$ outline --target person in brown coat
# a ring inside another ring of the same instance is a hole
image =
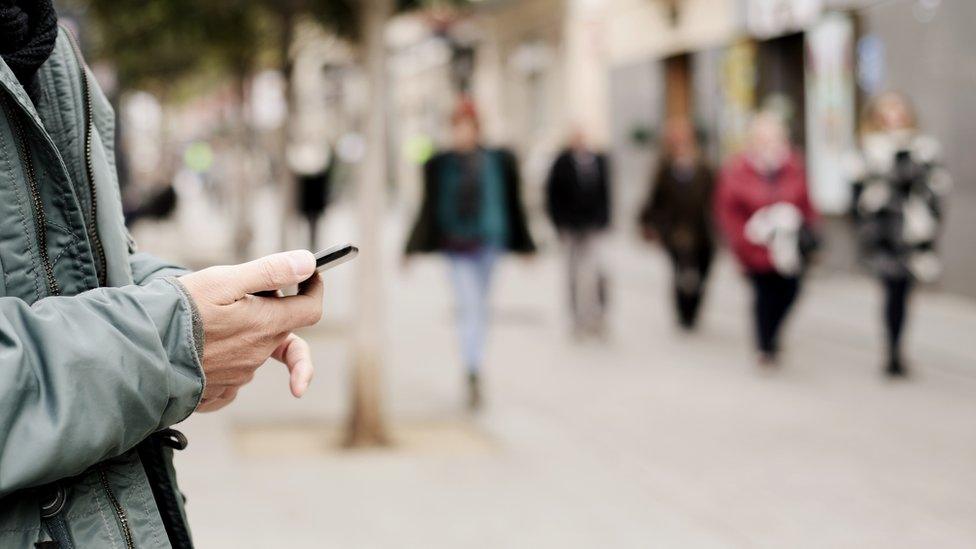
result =
[[[713,171],[700,154],[693,126],[686,118],[676,118],[667,122],[664,133],[662,160],[652,183],[651,192],[639,218],[645,239],[649,241],[659,241],[667,251],[673,263],[673,290],[678,321],[682,328],[690,330],[695,327],[715,249],[711,216],[714,179]]]

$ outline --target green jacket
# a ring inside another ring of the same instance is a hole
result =
[[[4,62],[0,60],[0,348],[0,548],[31,548],[39,541],[56,540],[38,547],[190,547],[182,496],[176,486],[172,450],[186,445],[182,435],[168,428],[189,416],[198,404],[205,383],[200,361],[203,333],[193,304],[175,277],[185,271],[136,252],[124,226],[114,158],[114,114],[84,63],[72,39],[62,28],[54,52],[38,73],[41,95],[35,106]]]

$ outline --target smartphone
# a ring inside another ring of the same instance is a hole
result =
[[[341,244],[323,250],[315,254],[316,264],[316,271],[320,273],[354,259],[358,255],[359,251],[357,247],[350,244]]]

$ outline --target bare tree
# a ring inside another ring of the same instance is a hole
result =
[[[358,2],[333,0],[320,3],[319,17],[321,21],[331,20],[334,25],[344,20],[358,22],[336,29],[340,35],[352,40],[358,47],[360,65],[364,67],[369,91],[369,106],[365,121],[366,155],[359,172],[357,204],[362,254],[359,265],[357,317],[354,338],[351,406],[347,417],[345,444],[351,447],[385,445],[389,440],[382,403],[381,371],[385,330],[382,266],[382,224],[384,213],[386,183],[388,178],[387,121],[388,92],[387,55],[384,34],[387,23],[394,12],[420,8],[430,5],[459,5],[467,3],[462,0],[365,0]]]
[[[384,330],[382,264],[382,223],[385,185],[387,177],[386,154],[386,114],[387,58],[383,31],[394,9],[393,0],[365,0],[361,5],[361,57],[366,70],[369,90],[369,107],[366,118],[366,156],[361,168],[357,199],[362,252],[358,282],[358,315],[355,329],[354,368],[352,379],[352,399],[346,434],[346,444],[350,446],[382,445],[389,442],[383,414],[381,394],[380,372],[383,350]]]

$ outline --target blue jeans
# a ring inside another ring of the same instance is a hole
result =
[[[489,312],[489,293],[494,267],[500,254],[497,248],[486,247],[470,252],[448,252],[452,282],[455,290],[457,309],[457,319],[463,360],[470,373],[477,374],[483,360]]]

